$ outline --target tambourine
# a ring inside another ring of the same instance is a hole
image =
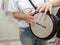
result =
[[[52,38],[56,33],[58,28],[58,24],[59,18],[58,17],[51,14],[48,14],[44,15],[44,13],[40,13],[36,12],[33,14],[34,18],[34,23],[31,25],[30,26],[32,34],[38,38],[44,40],[48,40]]]

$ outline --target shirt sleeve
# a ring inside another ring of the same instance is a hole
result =
[[[18,6],[17,5],[17,1],[15,0],[9,0],[8,7],[7,6],[7,11],[12,12],[19,12]]]

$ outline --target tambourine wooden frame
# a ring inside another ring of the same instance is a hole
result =
[[[51,14],[48,14],[51,19],[53,22],[53,29],[51,33],[51,34],[44,38],[39,37],[34,34],[31,28],[31,25],[30,27],[32,34],[39,39],[46,40],[48,40],[52,38],[52,36],[53,38],[56,33],[58,28],[58,19],[59,21],[58,17]],[[36,13],[35,12],[35,14],[36,14]]]

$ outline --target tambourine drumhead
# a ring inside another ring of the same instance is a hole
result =
[[[31,26],[31,30],[35,36],[37,36],[39,38],[44,38],[48,37],[51,33],[53,29],[53,22],[51,18],[47,15],[44,15],[43,13],[39,13],[34,16],[34,19],[35,17],[34,22]]]

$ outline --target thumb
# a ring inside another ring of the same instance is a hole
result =
[[[29,10],[28,14],[29,13],[31,16],[33,14],[32,10]]]

